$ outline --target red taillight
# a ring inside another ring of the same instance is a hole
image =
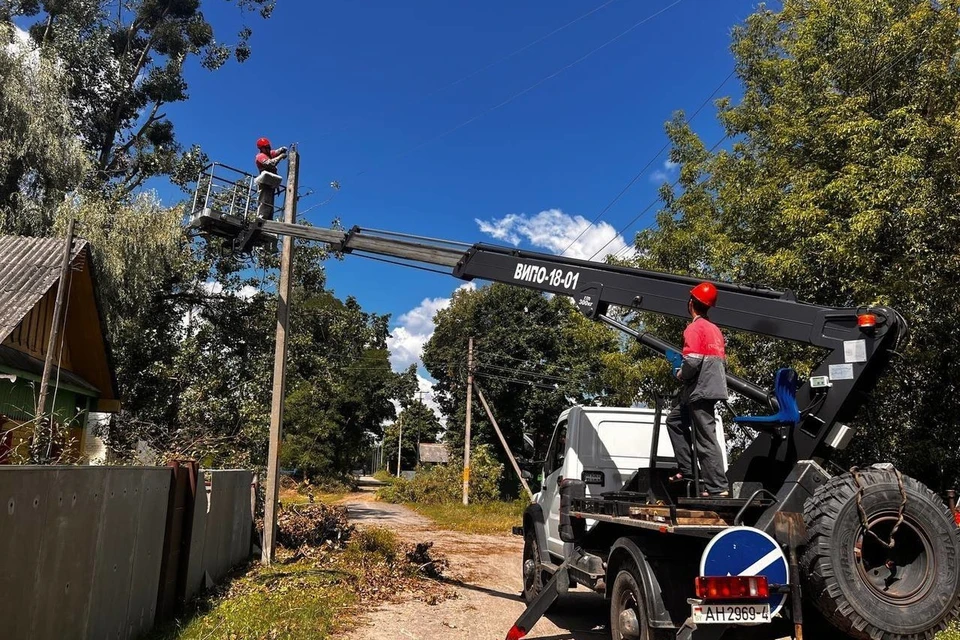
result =
[[[877,320],[876,315],[871,313],[866,313],[858,315],[858,327],[863,330],[875,328]]]
[[[519,640],[527,635],[527,631],[521,627],[515,625],[509,630],[505,640]]]
[[[763,576],[728,576],[724,577],[696,577],[696,596],[703,600],[738,600],[743,599],[760,600],[769,598],[769,590],[767,578]]]
[[[960,511],[955,511],[954,514],[955,521],[958,526],[960,526]]]

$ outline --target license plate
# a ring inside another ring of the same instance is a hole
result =
[[[692,618],[694,623],[699,624],[757,624],[770,622],[770,607],[768,603],[762,604],[692,604]]]

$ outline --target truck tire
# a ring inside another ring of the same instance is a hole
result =
[[[830,624],[852,638],[878,640],[932,640],[960,610],[960,561],[956,526],[947,508],[937,496],[918,481],[902,475],[902,487],[906,497],[902,523],[896,531],[893,549],[888,549],[864,528],[857,502],[858,486],[853,474],[847,473],[828,480],[805,505],[804,514],[808,531],[808,542],[802,558],[805,594]],[[869,530],[887,542],[898,519],[902,502],[901,487],[896,470],[872,468],[858,473],[863,511]]]
[[[610,606],[610,628],[612,640],[652,640],[652,635],[646,608],[641,579],[635,566],[632,561],[625,561],[614,579],[611,595]]]
[[[539,595],[548,579],[544,579],[544,571],[541,565],[541,554],[535,531],[525,532],[522,562],[523,598],[529,604]]]

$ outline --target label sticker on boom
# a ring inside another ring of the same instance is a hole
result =
[[[858,340],[848,340],[844,341],[844,359],[846,363],[866,362],[867,358],[866,351],[866,341],[862,339]]]
[[[829,378],[832,380],[850,380],[854,379],[853,366],[852,364],[838,364],[834,365],[829,365]]]
[[[550,269],[534,264],[528,264],[520,262],[516,266],[513,278],[515,281],[539,284],[547,284],[553,288],[576,289],[580,275],[578,271],[555,268]]]

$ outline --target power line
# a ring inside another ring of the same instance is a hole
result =
[[[586,232],[596,224],[602,216],[622,198],[636,183],[640,178],[657,160],[668,149],[672,143],[668,140],[660,149],[621,190],[569,244],[559,255],[562,256],[580,240]],[[697,108],[690,117],[685,119],[687,124],[691,123],[708,103],[714,98],[721,89],[735,74],[736,70],[734,68]]]
[[[659,194],[655,199],[650,202],[645,208],[623,227],[615,232],[614,236],[609,240],[588,259],[593,260],[605,249],[619,237],[656,204],[660,201]],[[730,136],[725,135],[706,153],[711,153],[723,142]],[[669,186],[674,187],[680,182],[680,176]],[[631,246],[629,243],[627,246]]]
[[[518,376],[535,376],[542,379],[574,384],[582,384],[591,379],[595,379],[597,376],[587,376],[582,379],[560,377],[536,371],[532,371],[498,366],[487,363],[478,363],[480,366],[497,370],[503,373]]]
[[[583,61],[625,36],[637,28],[652,20],[673,7],[679,4],[684,0],[675,0],[672,3],[635,23],[617,35],[573,61],[541,79],[497,104],[490,107],[470,118],[436,136],[428,139],[403,152],[391,157],[387,161],[398,159],[416,151],[453,133],[490,113],[503,107]],[[370,171],[372,167],[359,172],[353,177],[358,177]]]
[[[417,269],[424,271],[448,276],[452,275],[451,272],[427,267],[411,263],[404,262],[397,260],[392,260],[375,256],[357,252],[356,251],[352,254],[363,258],[400,266]]]
[[[447,84],[433,90],[407,105],[414,106],[423,102],[436,94],[444,92],[489,69],[505,62],[577,23],[612,4],[618,0],[607,0],[607,1],[559,27],[513,51]],[[350,125],[346,123],[335,129],[320,135],[324,137],[350,129]],[[394,111],[399,104],[395,104],[393,108],[381,113],[381,117],[386,116],[390,111]]]
[[[894,58],[886,64],[883,65],[872,74],[866,80],[853,90],[849,91],[847,95],[851,97],[868,86],[882,73],[907,56],[911,51],[907,50]],[[590,260],[592,260],[621,235],[660,200],[659,195],[613,237],[596,252],[591,256]],[[625,257],[634,244],[628,242],[626,247],[615,254],[615,257]],[[716,143],[707,153],[711,153],[725,140],[730,136],[727,134]],[[637,232],[638,234],[650,229],[656,224],[655,219],[653,222]],[[679,183],[679,176],[670,186],[673,188]]]

